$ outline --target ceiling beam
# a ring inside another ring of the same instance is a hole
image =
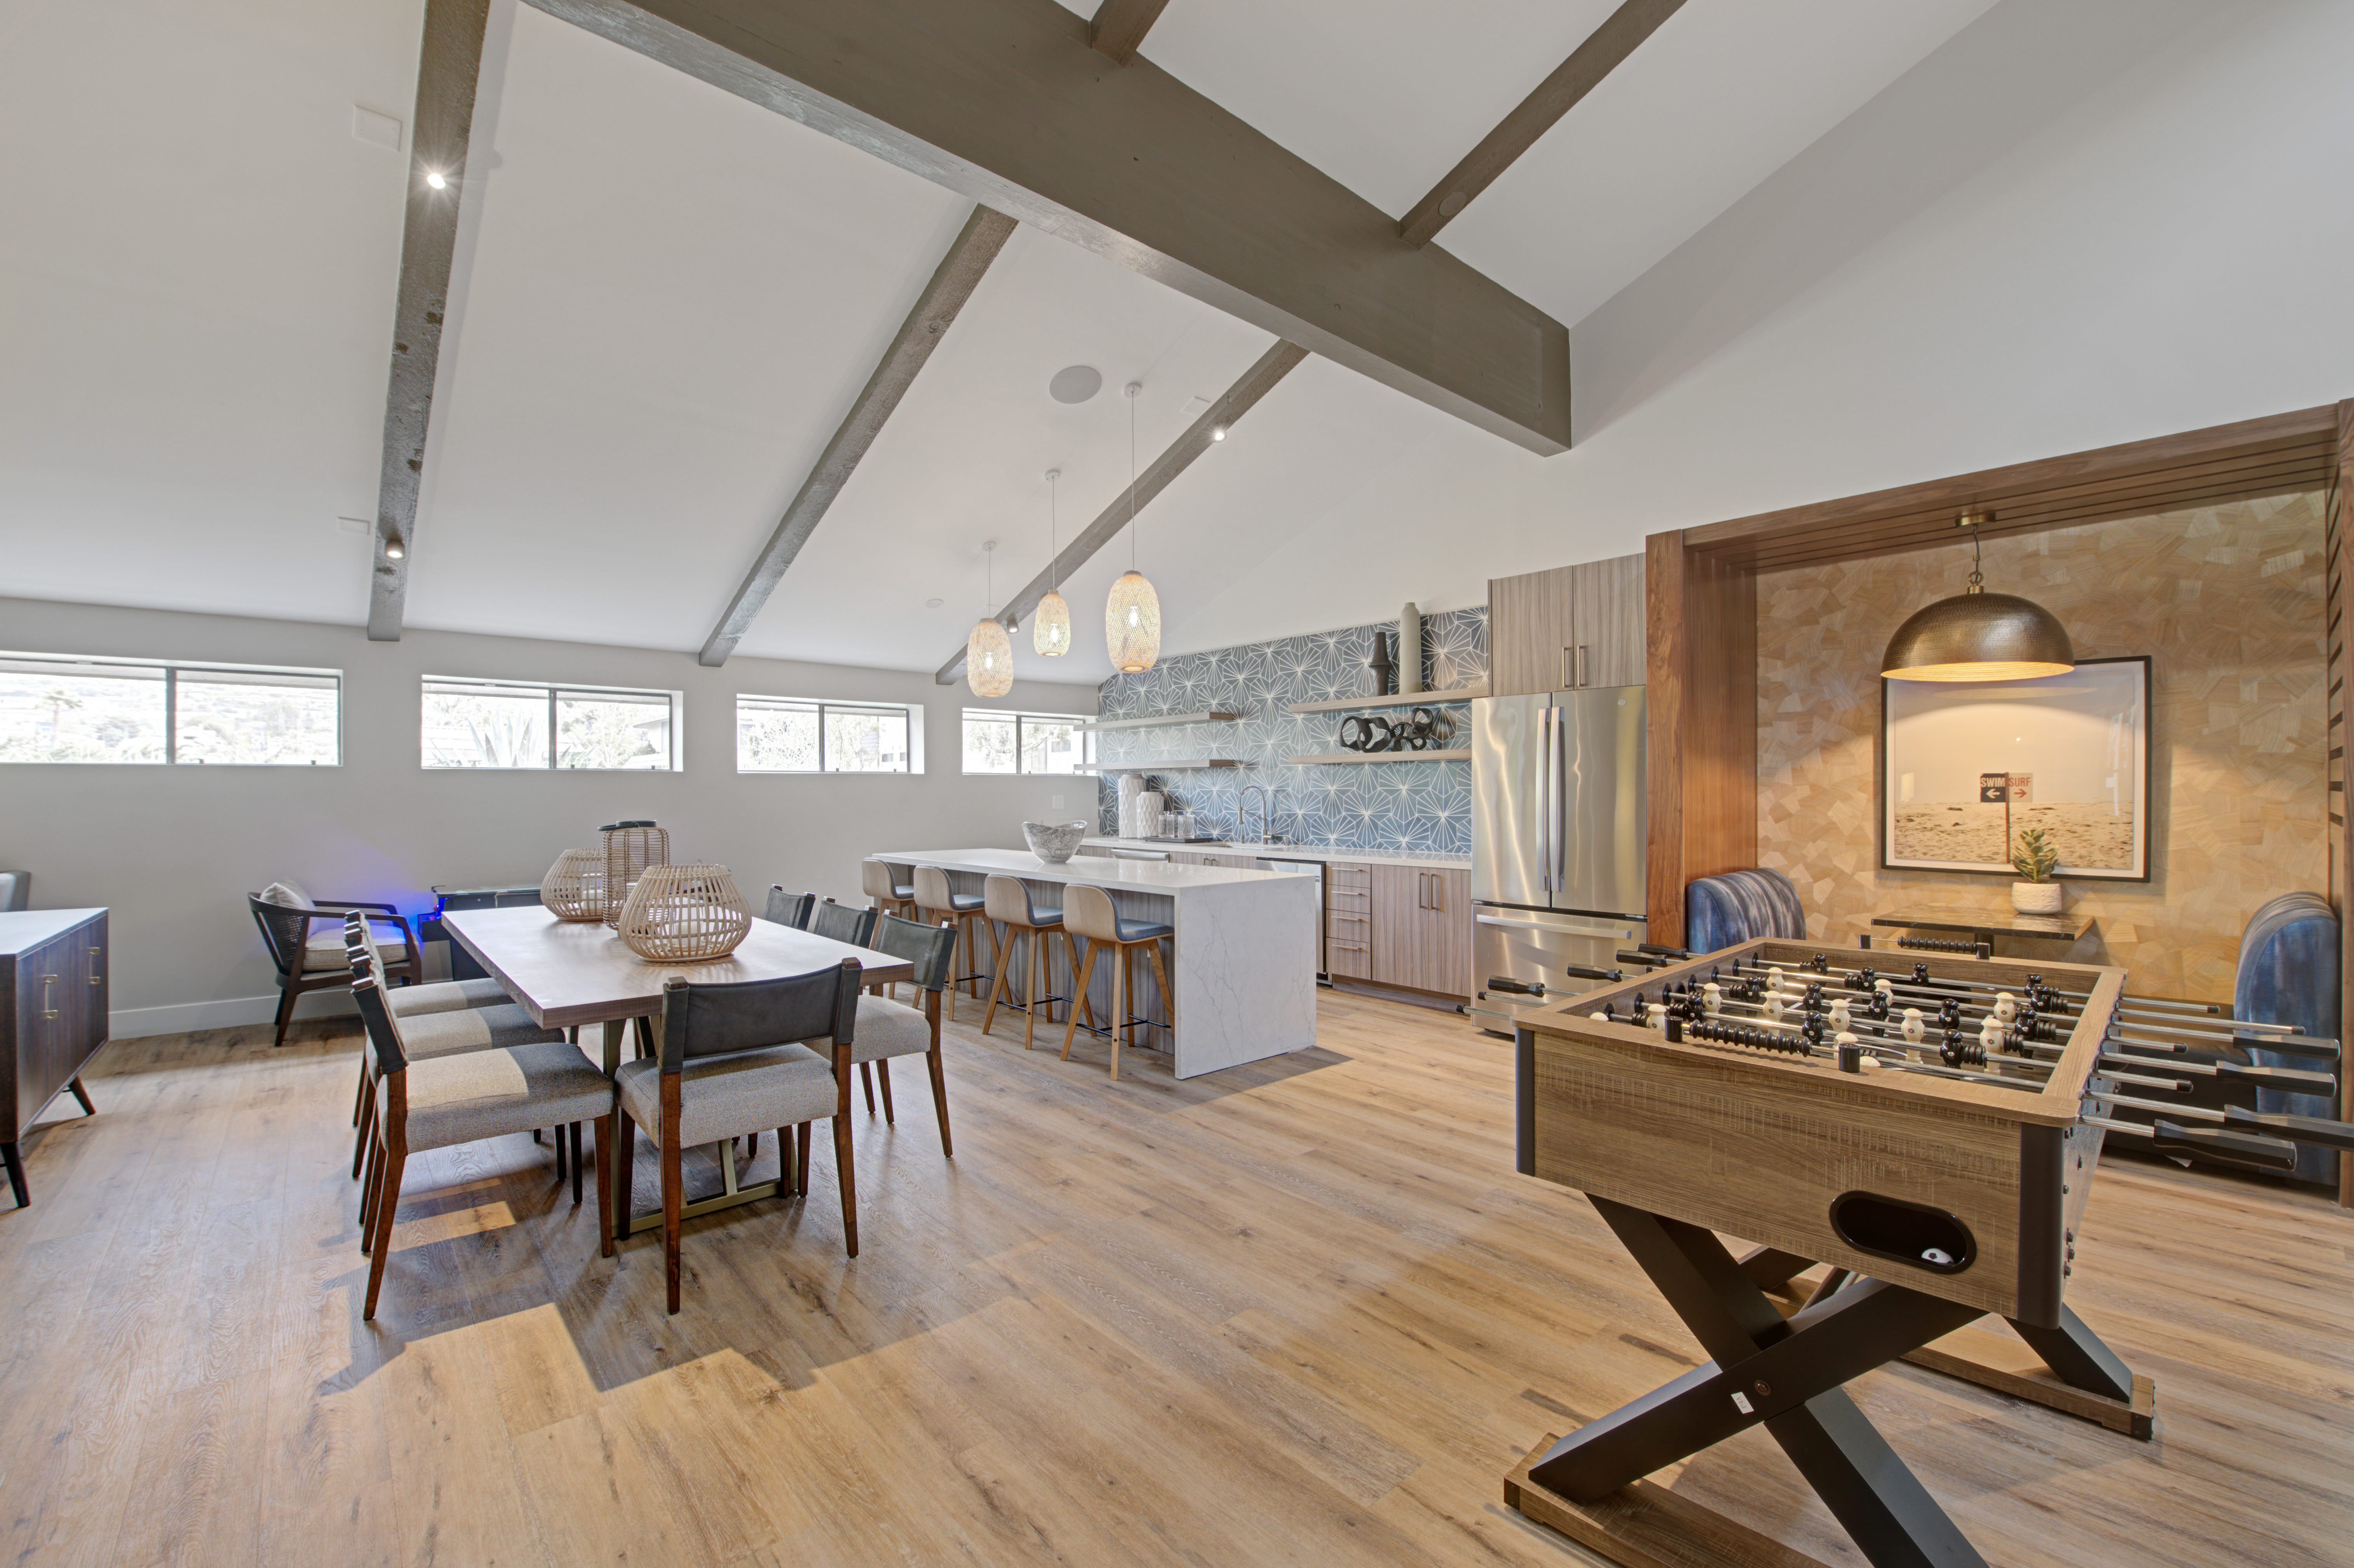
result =
[[[1133,58],[1143,38],[1167,4],[1169,0],[1101,0],[1089,26],[1090,46],[1119,64],[1126,65]]]
[[[1538,453],[1564,451],[1570,440],[1568,337],[1564,326],[1441,249],[1407,246],[1390,216],[1141,57],[1117,69],[1088,44],[1089,23],[1052,0],[895,0],[889,5],[829,0],[527,0],[533,5],[1066,238]]]
[[[698,655],[701,665],[723,666],[849,479],[1015,228],[1015,221],[985,207],[976,207],[800,488]]]
[[[1399,222],[1399,235],[1409,245],[1422,248],[1684,4],[1682,0],[1626,0],[1593,33]]]
[[[1309,355],[1307,349],[1278,340],[1125,489],[1052,562],[999,611],[995,618],[1011,630],[1030,615],[1052,587],[1076,574],[1195,460],[1219,439],[1216,432],[1231,427]],[[937,684],[952,684],[966,663],[963,646],[934,675]]]
[[[383,435],[367,630],[371,641],[399,641],[405,609],[405,594],[461,201],[490,0],[426,0],[415,111],[410,129],[411,164]]]

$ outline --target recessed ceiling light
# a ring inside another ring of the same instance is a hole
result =
[[[405,559],[405,547],[401,540],[396,535],[386,535],[383,546],[383,552],[387,558],[395,560]]]
[[[1048,390],[1055,400],[1066,405],[1081,404],[1092,398],[1100,389],[1103,380],[1101,373],[1093,366],[1076,365],[1062,369],[1051,378]]]
[[[447,180],[443,174],[437,170],[428,171],[426,182],[430,188],[437,190],[446,188]]]
[[[928,609],[938,609],[943,606],[944,600],[939,598],[931,598],[925,600],[925,607]]]

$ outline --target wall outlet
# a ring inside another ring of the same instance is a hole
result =
[[[1051,801],[1052,806],[1056,809],[1064,808],[1066,801],[1065,796],[1061,794],[1052,795]]]

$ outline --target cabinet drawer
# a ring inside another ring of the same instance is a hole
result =
[[[1327,942],[1327,971],[1333,976],[1358,979],[1371,979],[1370,947],[1363,941],[1343,941],[1335,937]]]

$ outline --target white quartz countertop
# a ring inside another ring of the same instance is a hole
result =
[[[1265,858],[1468,870],[1471,863],[1469,856],[1456,857],[1433,854],[1400,854],[1292,843],[1266,844],[1212,842],[1180,843],[1164,841],[1097,836],[1083,840],[1085,845],[1147,852],[1229,853],[1247,853]]]
[[[1051,864],[1026,852],[997,849],[957,849],[914,852],[876,851],[871,856],[891,863],[927,866],[972,874],[1011,875],[1021,879],[1171,894],[1186,889],[1264,882],[1288,883],[1296,880],[1283,873],[1079,856],[1066,863]]]

